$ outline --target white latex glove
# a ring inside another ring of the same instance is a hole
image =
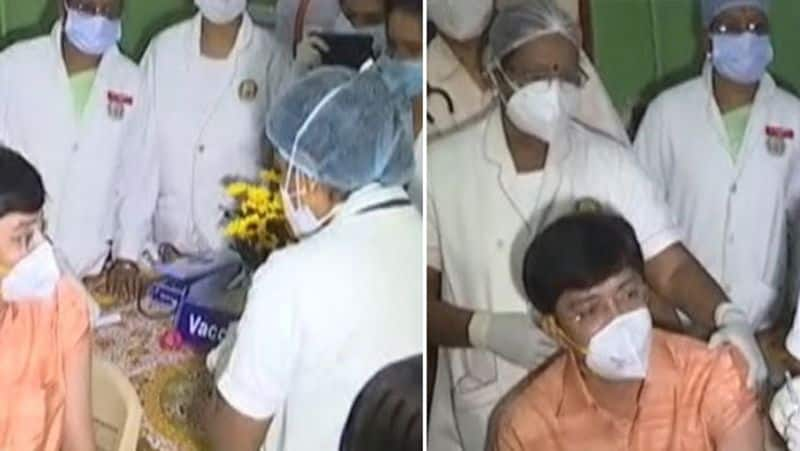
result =
[[[469,339],[474,347],[491,351],[510,362],[528,369],[536,369],[557,351],[558,345],[539,328],[534,323],[529,315],[525,313],[496,313],[479,311],[474,313],[468,327]]]
[[[773,398],[770,406],[769,415],[775,429],[787,443],[789,451],[800,451],[800,403],[800,378],[796,378],[791,380],[791,385],[795,393],[794,397],[790,392],[788,383],[783,386],[776,394]]]
[[[786,436],[785,438],[787,446],[788,451],[800,451],[800,416],[794,415],[786,431]]]
[[[329,46],[322,38],[316,35],[307,34],[297,46],[295,61],[297,69],[304,72],[309,71],[321,65],[322,61],[322,54],[329,52]]]
[[[768,376],[768,370],[759,346],[755,338],[754,331],[743,311],[731,303],[726,302],[719,305],[715,313],[715,322],[718,328],[709,341],[709,348],[715,348],[723,344],[729,343],[739,351],[745,359],[748,365],[747,386],[751,389],[757,389],[763,386]]]

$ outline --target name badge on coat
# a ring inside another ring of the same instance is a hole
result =
[[[778,157],[782,156],[786,152],[787,144],[787,140],[794,140],[794,131],[791,129],[778,126],[767,126],[765,132],[767,139],[767,149],[769,154]]]
[[[239,85],[238,92],[239,97],[241,101],[245,102],[249,102],[253,101],[257,97],[258,91],[258,85],[255,80],[251,79],[246,79]]]
[[[109,90],[107,93],[107,99],[108,103],[107,108],[109,117],[114,120],[118,121],[124,118],[126,112],[126,108],[133,106],[133,98],[126,94]]]

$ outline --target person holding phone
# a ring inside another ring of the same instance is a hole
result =
[[[387,16],[387,3],[383,0],[327,0],[339,2],[340,10],[331,28],[308,26],[303,31],[304,37],[295,50],[295,70],[298,75],[312,70],[321,65],[345,65],[356,68],[370,58],[376,59],[385,52],[387,44],[385,24]],[[361,51],[364,46],[367,41],[367,48],[371,49],[371,55]],[[354,53],[362,59],[353,63]]]

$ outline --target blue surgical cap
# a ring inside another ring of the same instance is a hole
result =
[[[313,179],[343,192],[348,193],[374,182],[387,186],[405,185],[410,180],[414,169],[413,138],[409,99],[397,91],[378,68],[374,66],[361,73],[341,67],[324,67],[314,71],[291,86],[272,109],[266,123],[266,136],[284,159],[292,163],[297,170]]]
[[[769,0],[701,0],[701,11],[703,23],[705,27],[708,27],[718,15],[729,9],[739,7],[751,7],[756,8],[762,11],[766,14],[769,6]]]

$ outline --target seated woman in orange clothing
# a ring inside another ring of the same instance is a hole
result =
[[[45,194],[41,177],[31,164],[18,154],[0,146],[0,451],[91,451],[95,450],[90,409],[91,332],[89,327],[88,296],[78,282],[60,271],[51,245],[42,237],[42,210]]]
[[[526,253],[523,269],[524,287],[535,308],[544,315],[544,327],[566,350],[539,374],[530,376],[509,397],[506,405],[499,410],[492,446],[497,451],[544,451],[567,450],[617,451],[751,451],[764,449],[764,441],[756,394],[746,387],[746,364],[733,349],[726,347],[711,349],[699,341],[653,328],[647,305],[648,289],[644,281],[642,253],[633,230],[623,218],[603,214],[576,214],[558,220],[537,237]]]

